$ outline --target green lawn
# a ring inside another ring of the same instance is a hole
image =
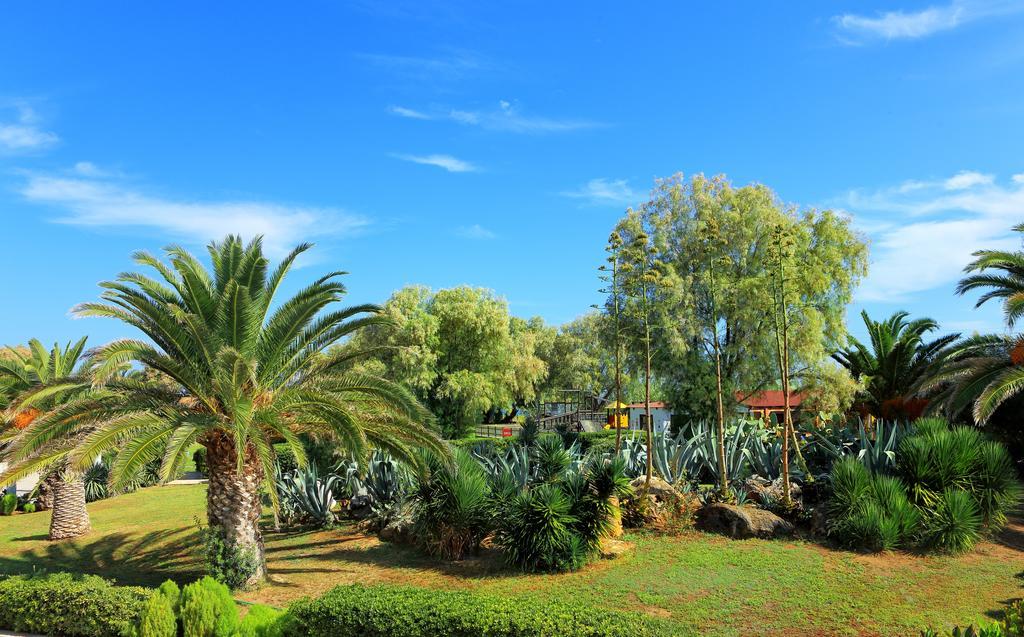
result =
[[[631,536],[635,549],[619,559],[598,562],[578,573],[559,575],[524,575],[506,570],[492,553],[459,564],[440,564],[410,548],[381,543],[348,529],[304,533],[268,533],[267,546],[272,583],[241,598],[279,605],[304,594],[316,594],[340,583],[401,583],[440,588],[456,588],[584,602],[613,608],[638,610],[676,621],[682,634],[713,635],[916,635],[920,626],[977,621],[997,612],[1007,600],[1024,595],[1024,525],[1017,524],[996,543],[985,543],[969,555],[958,557],[918,557],[901,554],[865,555],[827,549],[809,542],[738,541],[697,533],[678,538]],[[194,519],[203,517],[204,486],[157,487],[89,505],[95,532],[80,540],[54,544],[44,540],[49,517],[46,513],[0,518],[0,573],[69,570],[97,573],[124,583],[156,584],[169,576],[184,581],[200,575]]]

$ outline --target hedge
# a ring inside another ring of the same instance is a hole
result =
[[[496,438],[498,437],[470,437],[457,439],[447,441],[454,447],[460,448],[471,451],[479,445],[489,448],[497,454],[503,454],[510,446],[516,442],[516,437]]]
[[[0,628],[13,631],[72,637],[116,637],[121,635],[138,621],[144,607],[152,592],[145,588],[116,586],[97,576],[81,576],[64,573],[49,575],[15,576],[0,580]]]
[[[283,634],[289,637],[355,635],[362,637],[510,637],[643,637],[673,634],[665,623],[639,614],[605,610],[573,604],[534,601],[528,598],[499,597],[467,592],[441,591],[407,587],[350,585],[336,587],[318,599],[301,599],[290,606],[288,623]]]

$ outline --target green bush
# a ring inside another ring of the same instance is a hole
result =
[[[66,573],[50,575],[16,576],[0,580],[0,628],[13,631],[72,637],[115,637],[126,633],[137,623],[152,592],[142,588],[114,586],[102,578],[94,576],[78,576]]]
[[[33,502],[26,502],[22,507],[22,511],[25,513],[33,513],[37,511],[37,505]]]
[[[862,463],[849,456],[834,464],[831,476],[833,495],[829,507],[832,523],[830,534],[844,545],[876,551],[889,550],[912,545],[916,539],[921,515],[908,499],[905,486],[896,478],[883,475],[872,475]]]
[[[193,452],[192,457],[195,471],[206,476],[208,474],[207,455],[207,451],[205,447],[200,447]]]
[[[478,451],[487,455],[491,454],[496,455],[504,454],[511,444],[515,441],[514,437],[505,438],[483,437],[470,437],[468,438],[457,439],[448,441],[451,446],[455,448],[463,449],[467,451]]]
[[[478,550],[480,543],[490,531],[489,490],[488,480],[479,462],[463,449],[454,449],[454,463],[445,463],[433,458],[428,461],[429,475],[419,481],[413,501],[413,531],[418,540],[427,551],[447,559],[458,560]]]
[[[303,599],[292,604],[289,609],[290,618],[283,634],[296,637],[334,637],[340,635],[357,635],[361,637],[539,637],[646,637],[673,634],[666,624],[635,613],[625,613],[586,607],[578,604],[555,603],[471,593],[388,586],[368,587],[355,585],[337,587],[318,599]]]
[[[232,637],[239,626],[239,614],[227,586],[207,576],[184,587],[181,594],[180,617],[184,634],[188,637]]]
[[[157,588],[157,592],[163,595],[171,602],[172,610],[176,616],[180,613],[180,606],[181,590],[177,584],[171,580],[166,580]]]
[[[13,514],[17,507],[17,496],[12,493],[5,493],[0,499],[0,515],[9,516]]]
[[[204,562],[208,575],[232,589],[237,589],[243,587],[257,570],[258,566],[256,557],[251,549],[243,548],[226,538],[222,528],[212,526],[200,529],[200,533],[204,547]]]
[[[975,502],[970,493],[959,489],[949,488],[943,492],[933,512],[926,518],[923,542],[926,547],[935,550],[953,553],[963,552],[973,547],[981,535],[982,517]]]
[[[286,619],[284,612],[267,606],[259,605],[251,605],[241,623],[236,637],[281,637]]]
[[[616,432],[613,430],[606,430],[597,432],[582,432],[577,435],[577,439],[580,443],[581,452],[585,454],[592,452],[599,454],[610,453],[614,451]],[[623,437],[625,437],[627,432],[623,432]]]
[[[164,594],[158,591],[152,595],[145,605],[139,625],[133,633],[133,637],[176,637],[178,633],[178,622],[174,610],[174,602]]]

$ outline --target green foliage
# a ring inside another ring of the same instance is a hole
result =
[[[176,637],[178,633],[178,624],[171,599],[161,592],[158,591],[152,595],[145,605],[140,622],[132,637]]]
[[[284,612],[264,605],[250,605],[246,614],[242,619],[236,637],[281,637],[287,619]]]
[[[499,454],[503,452],[516,442],[515,438],[470,437],[447,441],[452,447],[464,449],[468,451]]]
[[[667,625],[639,614],[617,612],[573,604],[535,601],[529,598],[498,597],[468,592],[455,592],[391,586],[368,587],[355,585],[336,587],[317,600],[303,599],[292,604],[288,610],[293,619],[285,634],[291,637],[333,637],[341,635],[358,635],[362,637],[517,637],[650,637],[672,634]]]
[[[17,507],[18,500],[16,494],[12,493],[5,493],[0,499],[0,515],[5,516],[13,515]]]
[[[923,542],[926,547],[943,552],[958,553],[971,549],[981,536],[982,518],[976,503],[969,492],[951,487],[942,492],[934,508],[926,518]]]
[[[831,521],[830,534],[845,545],[876,551],[888,550],[913,545],[918,531],[920,515],[908,499],[904,485],[896,478],[884,475],[872,475],[864,465],[850,456],[835,463],[830,476],[833,493],[829,506]]]
[[[184,634],[189,637],[232,637],[239,626],[239,615],[228,587],[207,576],[186,586],[181,591],[180,617]]]
[[[612,452],[614,449],[616,434],[615,430],[605,430],[597,432],[582,432],[576,435],[580,445],[580,449],[583,454],[603,454]]]
[[[207,573],[214,580],[222,583],[232,589],[240,588],[246,585],[258,567],[257,560],[251,547],[240,546],[226,539],[224,532],[220,527],[211,526],[200,529],[204,550],[204,562]]]
[[[921,637],[1024,637],[1024,600],[1016,600],[1005,609],[1002,619],[996,622],[979,626],[955,627],[952,631],[940,633],[931,629],[927,629],[921,632]]]
[[[37,511],[37,505],[33,502],[26,502],[22,507],[22,511],[27,514],[29,513],[33,513]]]
[[[450,560],[458,560],[478,550],[480,543],[490,530],[490,512],[488,507],[489,483],[481,465],[468,453],[460,449],[455,449],[452,462],[443,462],[435,458],[429,460],[429,474],[421,478],[413,498],[414,534],[427,551]]]
[[[195,471],[203,475],[207,475],[208,469],[206,457],[207,457],[207,451],[205,447],[199,447],[192,453],[192,458],[195,469]]]
[[[15,576],[0,580],[0,628],[19,632],[76,637],[117,637],[127,632],[139,619],[151,594],[144,588],[114,586],[105,580],[95,576],[79,576],[66,573],[49,575]]]
[[[339,476],[331,474],[321,477],[314,463],[301,468],[296,468],[292,473],[276,476],[275,486],[279,500],[282,517],[287,524],[305,523],[321,527],[329,527],[336,521],[333,509],[336,503],[334,492],[338,488]]]
[[[166,580],[157,588],[157,592],[163,595],[171,602],[173,612],[177,615],[180,611],[180,603],[181,591],[178,585],[172,580]]]

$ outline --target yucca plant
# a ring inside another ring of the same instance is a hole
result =
[[[925,519],[923,544],[932,549],[952,553],[959,553],[971,549],[981,536],[982,517],[975,502],[969,493],[961,489],[949,488],[942,492],[934,509]]]
[[[454,462],[446,463],[434,457],[428,458],[426,473],[420,477],[418,486],[412,498],[413,530],[419,541],[428,552],[450,560],[459,560],[477,551],[481,542],[490,531],[491,512],[489,508],[490,485],[482,467],[470,454],[460,449],[454,449]]]
[[[331,441],[362,459],[371,447],[384,449],[416,465],[422,461],[412,449],[423,446],[444,457],[449,450],[430,428],[430,416],[407,389],[386,380],[353,370],[352,361],[366,353],[347,348],[327,354],[327,348],[367,326],[386,323],[377,305],[336,306],[346,292],[337,272],[328,273],[279,303],[275,297],[294,261],[311,246],[302,243],[271,271],[259,237],[247,244],[233,235],[208,247],[211,270],[180,246],[166,248],[167,263],[144,251],[135,254],[135,262],[154,271],[155,277],[131,271],[101,285],[103,301],[78,305],[75,315],[113,318],[140,330],[149,340],[120,339],[94,351],[95,369],[102,393],[65,404],[40,416],[13,441],[11,452],[16,460],[25,460],[72,427],[87,424],[94,429],[67,457],[72,467],[80,470],[106,449],[121,449],[111,470],[112,487],[117,488],[148,461],[161,457],[161,479],[175,475],[193,442],[206,446],[209,472],[207,515],[210,526],[221,528],[227,543],[256,555],[256,567],[247,584],[259,582],[266,574],[262,536],[258,523],[262,510],[260,489],[274,478],[274,443],[285,443],[301,467],[307,460],[299,434],[309,433]],[[137,363],[156,374],[158,383],[113,375],[125,363]],[[268,489],[276,506],[276,489]]]

